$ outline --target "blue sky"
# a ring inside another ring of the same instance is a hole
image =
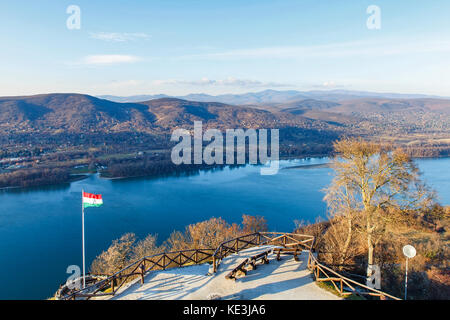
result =
[[[124,95],[165,93],[175,95],[200,92],[212,94],[237,93],[270,89],[324,90],[329,89],[362,90],[384,92],[421,93],[450,96],[450,0],[423,1],[419,0],[349,0],[345,1],[327,0],[246,0],[223,0],[99,1],[42,1],[2,0],[0,6],[0,37],[1,43],[0,96],[59,92],[76,92],[98,95],[105,94]],[[69,5],[77,5],[81,10],[80,30],[69,30],[65,24],[69,16],[65,11]],[[369,16],[366,11],[370,5],[377,5],[381,10],[381,30],[368,30],[366,23]]]

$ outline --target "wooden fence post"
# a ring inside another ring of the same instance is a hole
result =
[[[115,278],[114,276],[111,280],[112,295],[113,294],[114,296],[115,284]]]
[[[140,266],[141,272],[141,285],[145,284],[144,283],[145,267],[145,259]]]
[[[313,256],[313,249],[315,242],[314,238],[303,241],[297,237],[293,238],[291,234],[284,234],[274,233],[262,234],[258,232],[245,236],[239,237],[234,239],[235,243],[230,240],[219,246],[214,253],[204,252],[199,249],[194,249],[194,255],[191,250],[187,250],[172,252],[168,255],[164,253],[152,256],[147,259],[143,258],[137,262],[138,266],[130,273],[130,268],[134,268],[135,264],[131,264],[102,282],[101,289],[107,288],[107,281],[110,281],[110,294],[114,296],[117,290],[129,279],[137,279],[133,276],[140,276],[141,285],[145,284],[146,264],[146,260],[153,264],[148,271],[150,271],[157,265],[164,270],[170,267],[183,266],[183,255],[185,259],[184,264],[193,262],[197,264],[201,261],[205,260],[210,261],[212,256],[212,272],[216,273],[221,260],[226,256],[233,253],[233,246],[236,253],[240,251],[239,240],[243,243],[242,249],[255,245],[268,244],[281,244],[286,248],[288,243],[291,248],[287,251],[294,252],[294,257],[298,255],[298,251],[301,251],[302,246],[309,250],[307,266],[314,277],[315,282],[327,281],[331,281],[335,289],[341,294],[351,294],[350,290],[344,291],[344,285],[347,285],[351,290],[356,291],[349,282],[368,290],[370,295],[374,296],[378,296],[381,301],[390,298],[395,300],[399,299],[386,293],[371,289],[366,286],[355,281],[344,277],[328,267],[319,263],[318,257]],[[72,299],[76,300],[77,294],[83,296],[83,289],[79,292],[66,295],[63,299]],[[97,292],[93,294],[86,294],[88,300],[96,295]],[[337,276],[329,276],[328,271]],[[156,256],[160,257],[158,261],[154,260]],[[320,278],[321,271],[325,276]],[[103,291],[98,294],[103,296]],[[309,247],[307,244],[311,240]],[[199,260],[202,256],[204,260]],[[274,253],[273,248],[270,252]],[[267,253],[265,258],[267,262]],[[158,263],[162,260],[162,264]],[[339,288],[337,283],[339,280]]]

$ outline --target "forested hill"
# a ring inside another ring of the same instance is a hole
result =
[[[5,134],[39,132],[52,134],[64,132],[69,133],[80,133],[97,132],[108,133],[125,132],[166,133],[179,126],[191,126],[194,120],[202,120],[207,127],[230,128],[280,128],[291,127],[327,130],[350,134],[372,134],[376,128],[395,129],[398,134],[427,133],[448,134],[450,124],[450,100],[424,98],[412,99],[361,98],[337,102],[307,98],[283,103],[271,102],[239,106],[215,102],[200,102],[184,100],[176,98],[162,98],[136,103],[120,103],[81,94],[46,94],[33,96],[0,98],[0,132]]]
[[[270,128],[294,125],[305,127],[323,126],[319,121],[306,119],[300,116],[294,119],[290,116],[283,114],[275,114],[271,112],[248,107],[243,107],[211,102],[196,102],[170,98],[166,98],[137,103],[118,103],[81,94],[47,94],[25,97],[8,97],[0,98],[0,129],[3,134],[37,132],[53,134],[62,132],[71,133],[79,133],[100,132],[104,133],[125,132],[134,132],[159,133],[166,132],[178,126],[192,125],[193,121],[198,120],[213,126],[228,128],[242,127],[247,128]]]
[[[108,176],[131,176],[175,170],[170,160],[170,150],[174,143],[169,141],[171,134],[175,128],[192,129],[194,121],[202,121],[204,129],[215,128],[220,130],[241,128],[268,129],[280,129],[280,157],[324,156],[331,154],[333,141],[345,136],[359,136],[367,139],[390,142],[404,146],[414,156],[445,156],[450,154],[450,100],[423,98],[414,99],[364,98],[342,101],[331,101],[308,98],[287,102],[273,102],[274,96],[268,102],[255,104],[237,105],[215,102],[200,102],[167,97],[138,102],[120,103],[81,94],[46,94],[42,95],[0,98],[0,187],[52,183],[69,180],[69,173],[86,172],[88,166],[91,173],[108,167]]]
[[[281,94],[268,96],[268,102],[262,102],[257,104],[233,105],[216,102],[200,102],[166,97],[140,102],[120,103],[81,94],[44,94],[32,96],[0,97],[0,144],[6,150],[36,143],[36,138],[45,146],[57,144],[64,146],[85,144],[84,137],[90,137],[91,144],[103,141],[111,145],[123,143],[123,136],[129,133],[145,137],[146,144],[158,141],[163,143],[168,141],[168,137],[175,128],[191,128],[194,121],[202,121],[204,128],[232,129],[237,128],[280,128],[281,143],[294,149],[302,148],[307,150],[313,145],[324,145],[324,151],[329,149],[330,142],[343,135],[353,135],[396,142],[416,148],[439,149],[439,154],[445,153],[450,143],[450,100],[430,98],[400,99],[373,97],[334,101],[321,100],[309,98],[286,102],[273,102],[274,99],[282,99]],[[128,144],[133,143],[126,138]],[[264,96],[257,96],[264,100]]]

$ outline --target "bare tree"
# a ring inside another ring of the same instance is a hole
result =
[[[135,234],[131,233],[127,233],[112,242],[112,244],[107,250],[102,252],[93,262],[91,266],[91,272],[95,274],[106,274],[110,275],[120,270],[126,266],[130,263],[133,255],[133,245],[136,240]]]
[[[267,222],[265,218],[261,216],[253,216],[243,214],[242,219],[243,232],[246,233],[264,232],[268,231],[268,227]]]
[[[148,256],[160,253],[165,251],[165,246],[158,246],[157,243],[157,235],[155,235],[149,234],[147,237],[142,240],[138,241],[133,248],[133,260],[138,260],[146,256]]]
[[[224,241],[233,238],[238,231],[237,225],[229,225],[226,221],[221,218],[212,217],[208,220],[204,221],[194,224],[188,226],[187,228],[189,236],[192,241],[192,248],[208,248],[215,249]]]
[[[324,234],[317,243],[316,248],[321,259],[322,260],[327,263],[336,266],[341,270],[352,264],[354,262],[354,258],[364,253],[363,247],[361,246],[362,238],[360,233],[354,232],[355,228],[353,226],[350,234],[348,220],[346,217],[338,216],[330,220],[329,226]],[[351,224],[356,224],[354,220]]]
[[[243,232],[237,224],[229,224],[221,218],[212,217],[208,220],[203,221],[190,225],[185,228],[185,232],[174,231],[166,241],[166,245],[171,251],[175,251],[198,248],[203,248],[216,249],[223,241],[228,240],[239,235]]]
[[[406,212],[410,212],[422,206],[430,204],[433,196],[419,180],[419,171],[409,156],[400,149],[394,148],[390,145],[383,145],[358,139],[349,138],[333,143],[336,156],[331,163],[334,170],[334,177],[325,197],[329,207],[330,213],[334,216],[342,216],[346,221],[347,225],[346,238],[343,250],[348,251],[355,230],[364,232],[367,240],[368,260],[369,267],[367,273],[370,278],[374,261],[374,252],[377,241],[377,237],[383,234],[385,222],[390,218],[388,212],[393,208]],[[362,229],[354,224],[356,216],[363,221]]]
[[[178,251],[190,249],[192,247],[191,243],[192,241],[189,237],[188,233],[186,231],[185,233],[178,231],[173,231],[165,242],[166,247],[171,251]]]
[[[342,265],[348,260],[352,258],[354,254],[350,254],[350,246],[355,237],[355,225],[358,211],[355,210],[356,195],[356,191],[354,188],[350,188],[342,178],[342,176],[336,175],[333,180],[330,186],[326,189],[326,195],[323,199],[327,202],[328,208],[328,212],[330,216],[330,227],[328,231],[328,239],[332,242],[336,252],[334,260],[338,259],[337,264]],[[333,162],[333,167],[336,166],[337,162]],[[355,253],[355,249],[351,251]]]

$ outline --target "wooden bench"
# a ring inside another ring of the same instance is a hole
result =
[[[281,254],[289,254],[294,256],[295,261],[299,261],[299,260],[298,256],[301,254],[302,250],[301,248],[275,248],[273,252],[277,254],[276,260],[279,261],[281,260]]]
[[[244,260],[224,277],[228,279],[232,279],[236,280],[236,275],[240,272],[246,275],[248,271],[247,272],[246,266],[249,265],[252,267],[252,270],[256,269],[256,265],[258,261],[262,261],[265,265],[269,263],[268,254],[273,250],[267,250]]]
[[[268,264],[269,262],[268,255],[271,251],[272,250],[267,250],[269,251],[266,251],[251,257],[249,263],[252,267],[252,270],[256,269],[256,265],[259,260],[261,260],[264,264]]]
[[[245,267],[249,261],[249,259],[247,258],[238,265],[230,272],[225,276],[225,278],[230,279],[236,279],[236,275],[238,272],[242,272],[245,276],[247,273],[247,269],[246,271]]]

